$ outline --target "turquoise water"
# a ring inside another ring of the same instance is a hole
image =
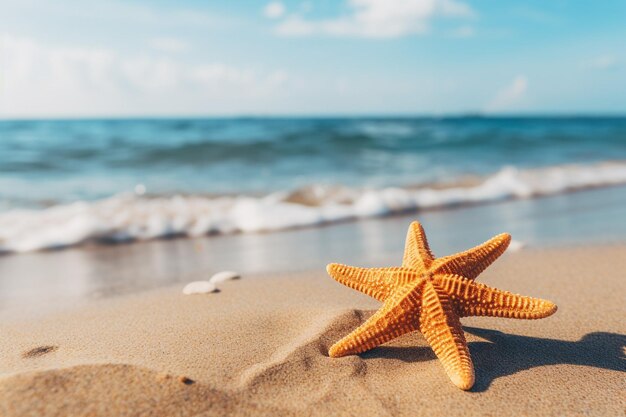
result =
[[[0,121],[0,208],[38,207],[65,202],[100,199],[138,188],[152,194],[195,193],[266,193],[279,190],[291,190],[313,184],[338,184],[351,187],[401,186],[454,181],[464,176],[493,174],[506,166],[528,168],[626,159],[626,118],[468,118],[223,119]]]
[[[279,231],[299,227],[311,227],[346,221],[513,200],[529,201],[534,208],[533,199],[589,189],[626,185],[626,118],[495,118],[469,117],[460,118],[202,119],[0,121],[0,253],[25,252],[96,243],[117,243],[176,237],[191,237]],[[566,226],[574,214],[563,207],[550,225],[541,226],[548,233],[572,237]]]

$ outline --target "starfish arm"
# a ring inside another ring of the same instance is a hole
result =
[[[504,233],[494,237],[482,244],[466,251],[438,259],[432,270],[433,273],[444,273],[461,275],[465,277],[473,280],[501,255],[505,252],[511,240],[511,235]]]
[[[383,344],[404,334],[417,330],[419,326],[419,311],[420,301],[419,288],[400,295],[395,295],[388,299],[380,310],[373,314],[366,322],[329,348],[329,357],[338,357],[361,353]]]
[[[413,221],[409,227],[407,234],[403,259],[402,266],[406,268],[410,268],[420,270],[427,270],[433,262],[434,257],[429,247],[425,233],[423,228],[419,222]]]
[[[413,271],[402,267],[382,268],[361,268],[338,264],[329,264],[327,267],[328,274],[337,281],[349,287],[366,294],[380,301],[385,301],[393,290],[402,285],[417,279],[417,274]]]
[[[436,277],[435,281],[452,299],[458,313],[460,317],[471,316],[486,316],[525,319],[540,319],[551,315],[557,310],[557,306],[549,301],[515,294],[488,286],[457,275],[442,275]]]
[[[422,300],[422,310],[420,320],[420,330],[441,362],[448,376],[455,385],[464,390],[468,390],[474,385],[474,369],[460,321],[454,310],[448,295],[432,282],[425,282]]]

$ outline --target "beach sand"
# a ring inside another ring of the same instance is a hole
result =
[[[476,383],[471,392],[461,391],[452,384],[420,333],[407,335],[364,354],[336,359],[327,357],[328,347],[368,318],[380,303],[333,281],[323,270],[279,275],[248,276],[221,284],[218,293],[189,296],[181,294],[182,285],[99,301],[78,310],[59,312],[34,320],[4,320],[0,325],[0,416],[88,416],[295,415],[414,416],[425,415],[591,415],[604,416],[625,415],[626,403],[626,320],[624,297],[626,293],[626,246],[597,246],[583,248],[531,249],[503,256],[480,276],[478,281],[517,293],[549,299],[559,306],[557,314],[544,320],[528,321],[492,318],[470,318],[462,319],[476,370]]]

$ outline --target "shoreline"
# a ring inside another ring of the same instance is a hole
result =
[[[466,184],[467,177],[460,182],[419,187],[381,187],[377,188],[313,185],[290,191],[278,191],[259,197],[240,195],[209,198],[198,195],[145,196],[145,185],[139,184],[137,193],[123,193],[95,201],[78,201],[37,210],[19,209],[0,212],[0,254],[36,252],[42,250],[61,250],[81,246],[138,242],[179,237],[199,238],[214,235],[229,235],[273,232],[336,224],[349,221],[415,213],[423,215],[448,209],[469,209],[496,203],[530,202],[539,207],[545,204],[538,200],[551,197],[576,200],[585,198],[572,195],[578,193],[604,194],[614,192],[626,198],[626,163],[622,160],[583,165],[572,164],[530,169],[520,169],[510,166]]]
[[[45,313],[65,306],[84,305],[96,300],[146,291],[174,284],[204,279],[221,270],[234,270],[243,274],[259,274],[293,272],[317,269],[322,271],[329,262],[341,262],[361,266],[396,265],[400,261],[407,225],[414,220],[420,220],[432,238],[430,247],[440,256],[460,251],[479,244],[502,231],[510,233],[517,245],[527,245],[522,251],[555,247],[576,247],[590,245],[619,245],[625,243],[626,223],[623,219],[623,208],[626,204],[626,186],[612,189],[601,189],[531,200],[508,201],[495,204],[416,213],[269,233],[242,234],[186,239],[155,240],[136,244],[71,248],[66,250],[28,253],[16,255],[0,256],[0,317]]]
[[[452,385],[419,333],[411,334],[359,356],[333,359],[326,357],[328,346],[368,317],[379,303],[333,281],[322,271],[262,275],[223,283],[218,293],[184,297],[177,286],[100,301],[89,306],[32,320],[1,321],[0,415],[103,415],[151,412],[157,415],[220,415],[226,413],[271,415],[351,413],[361,415],[492,414],[557,415],[621,415],[620,397],[623,387],[623,347],[626,341],[622,295],[626,290],[620,271],[626,269],[626,245],[520,251],[503,257],[479,277],[479,281],[510,291],[554,300],[560,309],[552,318],[535,321],[476,318],[462,319],[476,368],[477,384],[471,393],[462,392]]]

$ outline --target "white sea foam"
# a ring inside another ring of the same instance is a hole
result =
[[[593,187],[626,184],[626,162],[589,165],[571,165],[529,170],[507,168],[472,184],[404,188],[360,189],[331,186],[314,186],[291,192],[276,192],[263,197],[241,196],[228,196],[216,197],[194,196],[150,197],[133,194],[125,194],[94,202],[79,202],[38,210],[14,210],[0,214],[0,252],[22,252],[71,246],[89,242],[114,242],[139,241],[177,235],[184,236],[195,236],[282,230],[288,228],[319,225],[349,219],[379,216],[415,210],[485,202],[514,198],[527,198]]]

